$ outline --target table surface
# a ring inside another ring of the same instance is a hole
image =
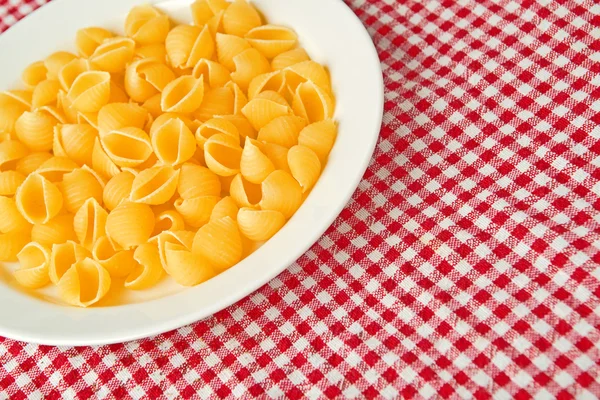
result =
[[[384,123],[374,157],[354,197],[323,237],[285,272],[252,295],[208,319],[153,338],[111,346],[66,348],[33,345],[0,338],[0,398],[48,397],[151,398],[176,398],[197,393],[203,397],[363,397],[586,398],[600,395],[600,6],[592,1],[552,0],[459,0],[352,0],[347,2],[371,33],[382,63],[386,87]],[[0,0],[0,32],[46,1]]]

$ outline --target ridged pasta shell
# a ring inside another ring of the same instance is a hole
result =
[[[337,128],[334,122],[330,119],[325,120],[313,123],[307,126],[299,133],[298,140],[298,144],[309,148],[316,153],[322,164],[326,161],[335,141],[337,134]]]
[[[62,182],[60,186],[61,188],[65,209],[72,213],[76,213],[84,204],[89,199],[93,199],[102,205],[102,200],[104,187],[104,183],[100,177],[91,169],[84,167],[65,174]]]
[[[128,63],[132,60],[135,49],[135,43],[132,39],[121,37],[117,37],[104,40],[102,44],[97,47],[89,59],[94,68],[111,73],[117,73],[123,71]]]
[[[73,161],[68,158],[64,157],[55,156],[45,161],[37,168],[35,172],[48,180],[53,183],[62,181],[64,174],[68,173],[78,168],[78,165]]]
[[[72,107],[79,112],[98,112],[103,106],[109,102],[111,89],[110,74],[106,72],[96,71],[86,71],[77,76],[67,94],[68,99],[72,102]]]
[[[17,191],[15,198],[16,204],[19,211],[27,221],[33,224],[44,224],[57,215],[62,208],[63,204],[63,199],[60,191],[55,185],[39,174],[34,173],[29,175]]]
[[[306,52],[303,48],[295,48],[297,49],[290,50],[280,54],[272,59],[271,66],[274,71],[278,71],[301,62],[310,60],[310,58]]]
[[[247,91],[252,80],[258,76],[270,72],[270,65],[267,59],[257,50],[253,48],[245,50],[234,57],[233,60],[235,67],[235,71],[231,73],[231,79],[237,84],[238,84],[243,91]]]
[[[292,115],[288,115],[275,118],[258,131],[257,140],[275,144],[289,148],[297,144],[300,131],[306,126],[306,119]]]
[[[237,174],[239,171],[239,166],[241,157],[242,149],[239,145],[239,140],[230,136],[222,134],[215,134],[208,138],[204,146],[205,161],[209,169],[216,174],[222,176],[229,176]]]
[[[151,239],[159,235],[165,231],[179,231],[185,229],[185,223],[183,218],[177,211],[173,210],[166,210],[156,215],[155,222],[154,230],[152,234]]]
[[[194,254],[205,258],[214,266],[217,271],[224,271],[239,262],[242,258],[243,248],[242,239],[236,222],[227,216],[218,220],[210,221],[199,229],[194,238],[192,249]]]
[[[287,172],[280,170],[276,170],[267,177],[261,184],[262,190],[262,198],[259,204],[262,209],[267,210],[273,210],[281,212],[286,218],[290,218],[300,206],[302,202],[302,188],[294,178]]]
[[[55,80],[44,80],[38,84],[35,88],[33,92],[32,103],[32,107],[35,108],[41,107],[46,105],[55,104],[57,99],[57,95],[60,88],[59,82]]]
[[[53,244],[51,250],[49,270],[48,272],[51,282],[56,285],[65,273],[65,272],[69,270],[73,264],[86,258],[91,256],[90,251],[73,241],[69,241],[59,244]]]
[[[161,97],[161,107],[164,112],[172,112],[191,113],[197,110],[200,106],[202,102],[204,94],[204,84],[202,79],[196,79],[191,76],[182,76],[172,81],[163,89]]]
[[[189,118],[182,114],[174,113],[163,113],[158,117],[154,120],[150,128],[149,134],[151,138],[161,127],[163,125],[170,120],[174,118],[179,119],[184,122],[186,126],[192,130],[193,122]]]
[[[48,57],[44,61],[44,65],[47,71],[46,76],[47,79],[52,79],[56,80],[58,77],[59,71],[67,64],[71,61],[77,57],[73,54],[65,51],[59,51],[54,53]]]
[[[87,58],[91,56],[99,45],[103,43],[103,41],[114,36],[110,31],[100,27],[86,27],[88,28],[79,29],[76,34],[75,45],[78,52],[81,56]]]
[[[13,198],[11,198],[0,196],[0,232],[5,233],[16,231],[22,231],[28,229],[31,225],[20,213]]]
[[[37,110],[32,112],[24,112],[15,123],[15,131],[18,139],[30,149],[33,151],[47,151],[52,150],[54,130],[54,126],[58,124],[59,121],[46,113],[44,113]]]
[[[320,121],[327,119],[332,118],[335,106],[332,97],[323,89],[310,81],[308,81],[298,85],[293,98],[292,108],[295,114],[306,119],[311,123]]]
[[[0,172],[0,195],[5,196],[11,196],[15,194],[17,189],[22,183],[25,179],[25,175],[24,175],[16,171],[11,170],[7,171]]]
[[[124,201],[129,199],[135,175],[131,172],[127,171],[122,171],[110,179],[104,187],[103,196],[103,203],[108,210],[113,210]]]
[[[230,196],[226,196],[219,201],[214,207],[210,217],[210,221],[216,220],[229,216],[232,220],[236,220],[239,209],[234,199]]]
[[[237,222],[241,233],[249,239],[255,241],[265,241],[269,239],[282,228],[286,221],[285,217],[281,212],[273,210],[259,210],[244,207],[239,210],[237,218]]]
[[[246,117],[242,115],[219,115],[214,118],[225,120],[232,123],[236,127],[241,138],[249,137],[256,140],[257,135],[257,131],[253,128],[252,124],[248,121]]]
[[[197,0],[190,6],[194,24],[197,26],[202,26],[208,23],[213,17],[226,9],[229,5],[228,1],[222,0]]]
[[[40,244],[50,246],[54,244],[58,244],[76,240],[76,236],[73,225],[74,216],[71,214],[63,214],[55,217],[46,223],[44,224],[35,224],[32,229],[31,236],[32,241],[40,243]]]
[[[77,77],[82,73],[91,70],[91,67],[89,61],[85,59],[74,59],[66,64],[59,72],[58,77],[58,81],[63,91],[68,91]]]
[[[196,149],[196,141],[193,134],[183,121],[177,118],[173,118],[166,122],[156,130],[152,137],[152,147],[157,157],[163,164],[168,165],[176,166],[188,160],[193,156]]]
[[[159,117],[162,113],[161,104],[161,95],[160,93],[153,96],[147,100],[142,104],[142,107],[148,111],[152,116],[155,119]]]
[[[95,261],[96,261],[110,273],[111,277],[116,277],[123,278],[128,276],[133,270],[137,266],[137,262],[133,258],[134,250],[125,250],[115,249],[113,245],[110,241],[107,236],[101,236],[95,242],[92,251],[92,255]]]
[[[125,89],[128,95],[136,102],[144,102],[153,96],[163,91],[168,84],[175,79],[175,74],[168,66],[156,59],[150,58],[146,58],[132,62],[127,68],[125,75]]]
[[[86,164],[92,166],[92,156],[94,144],[97,135],[96,131],[91,125],[85,124],[68,124],[66,125],[58,125],[55,127],[54,138],[53,151],[55,155],[64,156],[68,157],[80,165]]]
[[[72,102],[68,97],[66,92],[63,90],[59,90],[57,97],[57,108],[65,115],[66,119],[69,123],[78,123],[78,118],[80,113],[73,107]]]
[[[236,56],[245,50],[251,48],[250,45],[244,38],[232,35],[217,33],[215,41],[217,50],[218,62],[230,71],[235,70],[234,57]]]
[[[201,256],[193,254],[190,250],[180,245],[172,243],[165,243],[165,257],[166,261],[165,268],[166,272],[179,284],[183,286],[194,286],[203,282],[213,277],[216,273],[208,260]]]
[[[52,158],[52,155],[48,152],[35,152],[27,155],[19,159],[16,163],[16,171],[22,175],[26,176],[38,169],[42,164]],[[2,148],[2,144],[0,144],[0,149]]]
[[[179,180],[177,190],[182,199],[188,199],[201,196],[218,196],[221,191],[221,185],[217,175],[205,167],[188,163],[181,165]]]
[[[136,265],[125,281],[124,285],[127,289],[136,290],[146,289],[155,285],[161,280],[164,274],[164,271],[159,257],[157,245],[153,243],[144,243],[135,249],[134,256],[134,260],[138,263]]]
[[[151,240],[157,243],[158,247],[160,261],[163,268],[166,268],[166,259],[165,252],[167,243],[171,243],[179,245],[189,250],[191,250],[195,234],[195,233],[189,231],[182,230],[178,231],[165,231],[160,234],[154,239]]]
[[[94,198],[88,198],[74,216],[74,230],[81,245],[88,249],[92,249],[98,239],[106,235],[105,225],[106,227],[108,213],[102,207]]]
[[[202,121],[206,121],[218,115],[232,114],[234,107],[234,96],[231,90],[225,87],[220,87],[206,91],[202,103],[199,109],[194,113],[194,117]]]
[[[174,204],[176,210],[184,219],[185,223],[195,228],[197,228],[209,221],[212,211],[214,207],[221,198],[217,196],[201,196],[187,199],[177,199]]]
[[[33,92],[28,90],[9,90],[0,93],[0,105],[15,104],[19,104],[27,108],[27,109],[31,108],[32,104]]]
[[[202,75],[206,85],[213,89],[219,87],[223,86],[230,81],[230,71],[222,65],[214,61],[203,58],[196,63],[193,69],[192,76],[198,80]]]
[[[26,245],[30,242],[30,236],[28,231],[14,231],[12,232],[0,234],[0,261],[17,261],[17,255],[22,249]]]
[[[241,115],[243,107],[248,103],[248,99],[244,92],[235,82],[231,81],[226,84],[225,88],[226,87],[233,91],[234,99],[233,111],[232,114],[235,115]]]
[[[270,90],[285,95],[287,92],[286,82],[284,78],[284,73],[281,71],[274,71],[261,74],[253,78],[250,83],[248,87],[248,97],[251,99],[255,98],[258,94],[264,91]]]
[[[109,179],[114,176],[118,174],[120,170],[107,154],[102,146],[99,138],[96,138],[94,145],[92,156],[92,165],[94,170],[99,172],[105,179]]]
[[[115,165],[122,167],[134,167],[140,165],[149,158],[153,151],[151,141],[146,132],[141,129],[133,127],[127,127],[110,131],[101,138],[102,145],[104,150],[108,156],[113,161]]]
[[[108,215],[106,223],[106,233],[110,239],[124,249],[130,249],[148,241],[154,229],[154,215],[151,209],[148,205],[138,203],[124,202],[111,211]]]
[[[322,65],[312,60],[307,60],[295,64],[285,68],[284,72],[286,77],[286,81],[291,92],[295,93],[298,85],[303,82],[310,81],[328,93],[331,89],[330,79],[328,73]]]
[[[263,153],[259,147],[260,144],[247,137],[245,143],[240,162],[240,170],[243,177],[252,183],[258,184],[262,182],[269,174],[275,170],[275,167],[271,160]]]
[[[0,104],[0,131],[10,133],[14,131],[15,125],[20,116],[25,112],[29,110],[29,108],[21,104],[15,103],[10,103]]]
[[[165,44],[168,57],[173,67],[180,68],[193,68],[200,59],[204,58],[209,59],[213,56],[215,45],[209,29],[206,25],[202,28],[196,26],[186,25],[178,25],[170,31],[167,36]]]
[[[260,203],[262,196],[262,190],[260,185],[252,183],[243,178],[242,174],[238,174],[232,179],[230,186],[230,194],[239,207],[252,207],[256,206]]]
[[[141,5],[132,8],[127,16],[125,23],[125,31],[126,35],[132,38],[138,43],[144,45],[144,44],[163,43],[169,31],[170,25],[168,16],[162,13],[155,8],[149,5]]]
[[[167,63],[167,57],[166,48],[164,43],[154,43],[156,44],[143,45],[136,48],[134,55],[134,60],[144,59],[148,58],[152,58],[162,63]]]
[[[319,159],[315,152],[307,147],[299,145],[290,148],[288,154],[288,164],[292,175],[298,182],[302,188],[303,193],[312,188],[318,179],[321,173],[321,164]]]
[[[249,101],[247,105],[242,108],[242,113],[257,131],[261,129],[275,118],[291,114],[291,109],[287,106],[268,99],[256,98]]]
[[[262,144],[261,149],[264,154],[272,161],[275,166],[276,170],[283,170],[290,173],[287,157],[289,149],[280,145],[275,144],[266,142]]]
[[[252,29],[244,36],[252,46],[263,54],[266,58],[273,58],[278,55],[293,48],[297,42],[297,36],[293,30],[284,26],[272,25],[262,25]]]
[[[21,77],[23,82],[28,88],[32,89],[36,86],[41,82],[46,79],[47,70],[45,66],[43,61],[36,61],[26,67],[23,71]]]
[[[162,165],[149,168],[140,172],[134,179],[131,191],[130,200],[134,202],[155,205],[163,204],[173,197],[176,190],[180,171],[172,168],[171,166]]]
[[[33,289],[41,288],[50,282],[48,273],[50,261],[50,250],[38,243],[34,242],[30,242],[24,246],[17,256],[20,266],[14,273],[14,277],[21,286]]]
[[[256,9],[250,4],[244,0],[235,0],[225,11],[223,18],[223,26],[226,33],[229,34],[243,37],[252,29],[261,25],[262,23],[260,15]]]
[[[198,127],[195,133],[195,137],[199,148],[204,149],[207,140],[214,135],[221,134],[225,135],[231,138],[231,142],[239,144],[239,135],[236,126],[232,123],[224,119],[213,118],[207,121]]]
[[[103,298],[110,289],[111,282],[110,273],[97,262],[90,258],[86,258],[76,262],[62,277],[57,285],[60,298],[68,304],[80,307],[87,307],[93,305]]]
[[[133,103],[111,103],[104,106],[99,110],[97,118],[97,123],[100,136],[103,136],[111,131],[123,128],[134,128],[143,129],[149,120],[148,112],[142,107]]]
[[[13,162],[23,158],[29,154],[28,148],[22,143],[17,140],[8,140],[0,143],[0,166],[4,167],[8,166],[12,166]]]

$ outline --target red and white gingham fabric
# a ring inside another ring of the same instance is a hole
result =
[[[207,320],[150,339],[110,346],[70,348],[39,346],[0,338],[0,398],[149,398],[211,397],[474,398],[594,398],[600,394],[600,6],[593,1],[533,0],[349,0],[349,4],[371,33],[381,59],[386,85],[384,123],[375,155],[354,197],[327,233],[288,270],[252,295]],[[0,0],[0,31],[7,27],[45,1]]]

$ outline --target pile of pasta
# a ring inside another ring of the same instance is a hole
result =
[[[336,138],[337,128],[333,120],[334,102],[328,72],[298,46],[296,33],[287,27],[265,24],[259,12],[245,0],[198,0],[191,6],[194,25],[174,25],[166,14],[149,5],[134,7],[127,16],[123,37],[97,26],[78,30],[75,40],[76,54],[60,51],[28,66],[21,76],[26,89],[0,92],[0,260],[20,262],[13,275],[23,287],[38,288],[54,283],[62,301],[85,308],[99,301],[117,284],[136,291],[155,286],[166,274],[181,285],[194,286],[235,265],[261,243],[272,237],[292,216],[316,182]]]

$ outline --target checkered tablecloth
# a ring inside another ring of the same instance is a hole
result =
[[[555,0],[405,0],[349,0],[350,6],[370,31],[381,59],[386,85],[384,123],[374,157],[353,199],[319,242],[277,278],[247,298],[208,319],[154,338],[110,346],[70,348],[39,346],[0,338],[0,398],[136,398],[223,397],[460,398],[593,398],[600,394],[600,6],[593,1]],[[0,0],[0,32],[45,1]]]

